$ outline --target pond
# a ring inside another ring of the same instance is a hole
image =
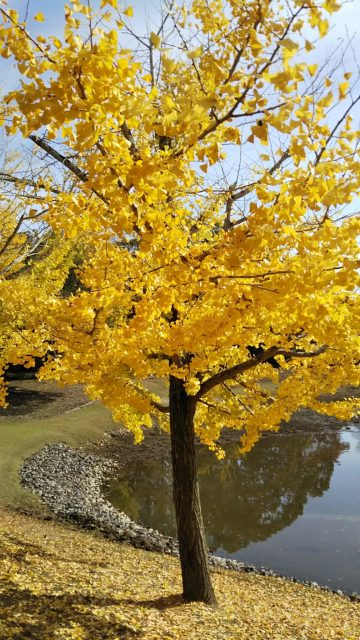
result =
[[[350,592],[360,592],[360,431],[355,427],[339,432],[265,436],[247,455],[240,455],[235,444],[226,446],[226,458],[219,462],[211,452],[199,446],[198,455],[200,490],[208,545],[214,554],[247,563],[270,568],[279,573]],[[175,535],[175,522],[171,497],[171,463],[169,457],[164,454],[160,457],[128,466],[123,476],[112,480],[106,492],[109,500],[120,510],[124,511],[134,520],[169,535]]]

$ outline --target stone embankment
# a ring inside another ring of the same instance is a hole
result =
[[[178,544],[173,538],[165,536],[155,530],[146,528],[134,522],[124,513],[118,511],[103,497],[102,488],[107,478],[112,474],[113,466],[111,461],[80,450],[74,449],[63,443],[48,444],[25,460],[20,470],[21,484],[39,496],[56,516],[87,528],[99,530],[108,537],[151,551],[157,551],[178,556]],[[263,575],[277,576],[276,572],[269,569],[259,568],[232,560],[210,555],[210,565],[250,573],[254,572]],[[307,586],[328,590],[327,587],[321,587],[315,582],[304,582]],[[354,593],[349,598],[360,601],[360,596]],[[278,576],[297,582],[302,581],[284,576]],[[337,595],[348,595],[337,589]]]
[[[102,493],[102,487],[106,478],[111,474],[112,462],[82,451],[74,449],[63,443],[46,444],[42,449],[26,459],[20,470],[21,484],[31,490],[41,498],[55,515],[88,528],[95,528],[115,539],[128,542],[138,547],[170,553],[177,553],[177,544],[172,538],[164,536],[155,530],[148,529],[132,521],[127,515],[116,510],[104,497]]]

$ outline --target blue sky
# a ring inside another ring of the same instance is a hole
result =
[[[46,18],[46,22],[41,24],[32,22],[31,26],[43,34],[45,30],[50,33],[61,33],[62,29],[63,19],[64,0],[20,0],[8,0],[8,6],[18,10],[21,17],[24,17],[27,9],[29,18],[30,18],[40,11]],[[335,44],[345,33],[347,28],[350,34],[353,34],[356,30],[360,28],[360,0],[342,0],[344,4],[341,10],[333,14],[331,19],[332,27],[331,34],[321,43],[320,50],[326,51],[327,47]],[[146,32],[148,28],[152,29],[156,24],[156,19],[161,2],[161,0],[127,0],[119,6],[127,7],[130,3],[134,10],[135,24],[139,31]],[[358,43],[360,42],[358,33]]]
[[[28,16],[28,28],[33,35],[47,35],[51,34],[61,37],[63,28],[64,0],[8,0],[8,6],[18,10],[21,18]],[[338,48],[342,39],[355,35],[354,44],[355,50],[360,51],[360,33],[355,31],[360,29],[360,0],[345,0],[342,10],[331,15],[331,30],[327,37],[320,41],[313,55],[316,62],[320,62],[326,59],[331,51]],[[126,7],[130,4],[134,10],[133,26],[138,35],[143,35],[152,30],[156,30],[161,0],[125,0],[120,6]],[[0,59],[0,80],[2,86],[12,86],[16,78],[14,74],[14,68],[9,61]],[[44,23],[35,22],[31,19],[39,12],[43,13],[46,19]],[[350,55],[347,60],[347,67],[351,70],[355,67]],[[93,0],[94,5],[99,0]]]

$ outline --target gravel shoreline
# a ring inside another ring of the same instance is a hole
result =
[[[107,537],[150,551],[155,551],[178,556],[178,544],[173,538],[165,536],[155,530],[144,527],[131,520],[127,515],[116,510],[102,495],[102,486],[114,468],[112,461],[78,449],[74,449],[63,443],[48,444],[25,460],[19,471],[21,484],[39,496],[57,517],[89,529],[96,529]],[[315,588],[330,591],[353,601],[360,601],[360,594],[349,594],[340,590],[333,590],[316,582],[302,581],[292,577],[278,574],[270,569],[248,565],[232,560],[210,555],[210,566],[244,572],[283,578]]]

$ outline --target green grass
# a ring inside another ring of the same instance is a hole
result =
[[[26,458],[46,444],[52,442],[65,442],[71,446],[78,447],[90,441],[96,441],[102,438],[106,432],[114,428],[111,413],[99,402],[49,418],[39,418],[31,419],[19,417],[9,420],[0,421],[0,504],[17,507],[29,510],[33,513],[44,513],[44,507],[39,499],[29,491],[21,487],[18,474],[19,469]],[[147,385],[152,392],[160,395],[163,401],[166,401],[166,388],[161,381],[150,379]]]
[[[94,441],[99,439],[112,428],[112,421],[111,414],[99,403],[95,403],[77,410],[50,418],[42,419],[16,419],[0,423],[0,504],[35,510],[40,510],[40,501],[32,494],[20,486],[18,471],[24,459],[49,442],[64,442],[77,448],[89,441]]]

